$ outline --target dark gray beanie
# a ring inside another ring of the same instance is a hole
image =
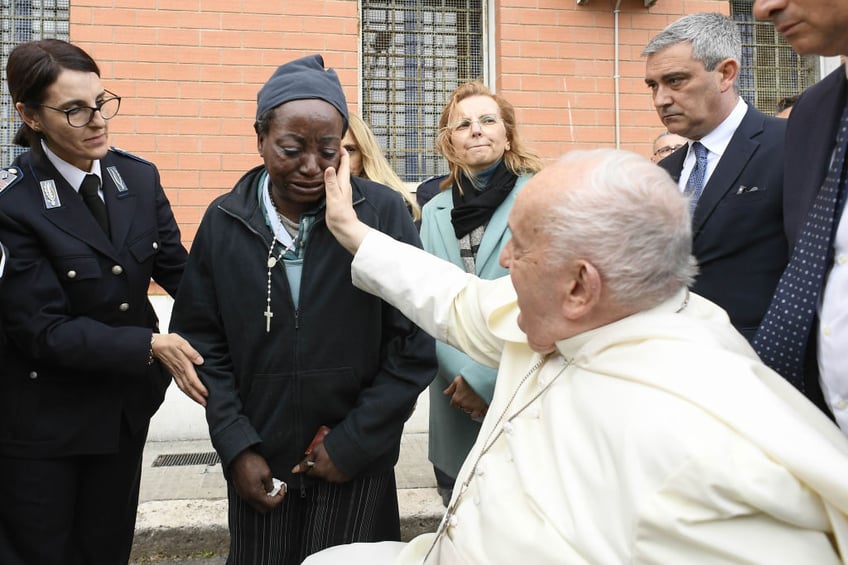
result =
[[[257,122],[265,112],[289,101],[305,99],[318,99],[323,100],[334,106],[340,112],[344,119],[345,132],[348,125],[348,111],[345,97],[340,82],[336,73],[333,69],[324,69],[323,56],[316,54],[295,60],[280,66],[276,70],[259,91],[257,97],[257,107],[256,118]]]

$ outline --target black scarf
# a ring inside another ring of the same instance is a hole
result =
[[[488,223],[495,211],[511,192],[515,185],[517,178],[506,166],[502,159],[492,174],[488,184],[483,190],[477,190],[471,181],[459,170],[457,178],[452,187],[453,207],[451,211],[451,220],[457,240],[461,238],[472,231],[477,227]],[[459,190],[459,185],[464,186],[464,193]]]

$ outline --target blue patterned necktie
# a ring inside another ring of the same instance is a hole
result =
[[[753,346],[763,361],[801,391],[805,392],[804,373],[804,358],[820,295],[829,263],[833,236],[839,220],[841,205],[840,191],[844,188],[844,175],[846,152],[848,141],[848,105],[840,120],[833,157],[827,176],[809,212],[796,244],[791,258],[779,282],[771,303],[753,339]]]
[[[696,162],[687,181],[684,193],[690,196],[690,210],[694,211],[696,205],[703,191],[706,177],[708,151],[706,147],[697,141],[692,143],[692,148],[696,158]]]

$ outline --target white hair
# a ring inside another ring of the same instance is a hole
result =
[[[697,268],[691,253],[692,236],[688,197],[683,196],[666,171],[637,154],[621,150],[602,149],[589,151],[572,151],[560,159],[560,164],[569,166],[570,177],[562,180],[569,188],[559,192],[541,213],[540,225],[550,238],[549,242],[554,255],[564,263],[578,258],[588,260],[599,272],[612,300],[621,305],[639,310],[650,308],[662,302],[693,281]]]

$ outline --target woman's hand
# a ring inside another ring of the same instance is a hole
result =
[[[199,404],[205,407],[208,391],[198,377],[194,366],[203,364],[203,357],[183,338],[177,334],[154,334],[154,339],[151,348],[152,355],[164,365],[166,369],[173,377],[180,390]]]
[[[448,387],[443,392],[444,395],[450,397],[450,406],[461,409],[472,419],[479,420],[484,417],[488,409],[488,405],[484,399],[480,397],[461,375],[457,375]]]
[[[326,199],[326,224],[341,245],[351,253],[355,254],[370,228],[359,220],[353,208],[349,164],[349,156],[343,148],[338,172],[330,166],[324,172]]]

